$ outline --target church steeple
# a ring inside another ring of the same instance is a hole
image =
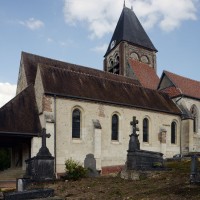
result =
[[[156,70],[156,55],[157,49],[156,49],[140,23],[133,10],[126,7],[124,2],[124,7],[121,14],[109,45],[105,54],[104,69],[105,71],[109,71],[115,73],[115,72],[122,75],[127,75],[126,71],[127,59],[132,58],[145,63],[152,67]],[[112,66],[116,65],[118,63],[119,65],[112,70]]]

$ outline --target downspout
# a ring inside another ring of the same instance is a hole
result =
[[[182,157],[182,117],[181,115],[181,119],[180,130],[180,154]],[[181,94],[180,98],[177,100],[176,99],[176,104],[183,98],[183,94],[181,89],[179,88],[178,88]]]
[[[182,157],[182,140],[181,142],[182,138],[181,135],[182,137],[182,116],[181,118],[180,131],[180,154]]]
[[[57,161],[56,152],[56,95],[54,95],[54,150],[55,164],[54,168],[55,166],[54,170],[55,168],[55,175],[57,171],[56,166]]]

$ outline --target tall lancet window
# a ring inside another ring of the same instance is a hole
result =
[[[118,115],[114,114],[112,117],[112,133],[111,140],[118,140],[119,132],[118,134],[119,130],[119,120]]]
[[[193,118],[193,132],[197,133],[198,131],[198,111],[196,105],[193,105],[191,108],[191,114]]]
[[[72,118],[72,138],[80,138],[81,126],[81,113],[79,109],[75,109],[74,111],[73,109]]]
[[[143,142],[149,142],[149,120],[146,118],[144,118],[143,121]]]
[[[177,133],[177,126],[176,122],[172,122],[171,127],[171,144],[176,144],[176,140],[177,136],[176,137]]]

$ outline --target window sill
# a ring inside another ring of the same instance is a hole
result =
[[[150,146],[150,143],[148,142],[143,142],[143,145],[148,146]]]
[[[72,138],[72,143],[79,144],[83,142],[81,138]]]
[[[113,140],[112,139],[111,144],[122,144],[120,142],[116,140],[117,141]]]
[[[178,146],[178,144],[171,143],[171,146]]]

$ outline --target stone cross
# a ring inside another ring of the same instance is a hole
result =
[[[139,124],[138,119],[137,121],[135,116],[134,115],[132,122],[131,120],[130,124],[132,127],[132,135],[131,133],[129,143],[129,147],[128,151],[133,151],[140,150],[140,144],[138,138],[139,135],[135,132],[140,130],[139,129],[137,126],[138,122]]]
[[[43,128],[41,133],[38,135],[42,137],[42,148],[46,147],[46,138],[50,138],[51,135],[50,134],[46,134],[46,130],[47,129]]]
[[[135,116],[133,116],[133,119],[130,123],[130,124],[132,127],[132,134],[136,134],[136,131],[139,131],[139,128],[137,126],[138,122],[139,124],[138,119],[137,121]]]

